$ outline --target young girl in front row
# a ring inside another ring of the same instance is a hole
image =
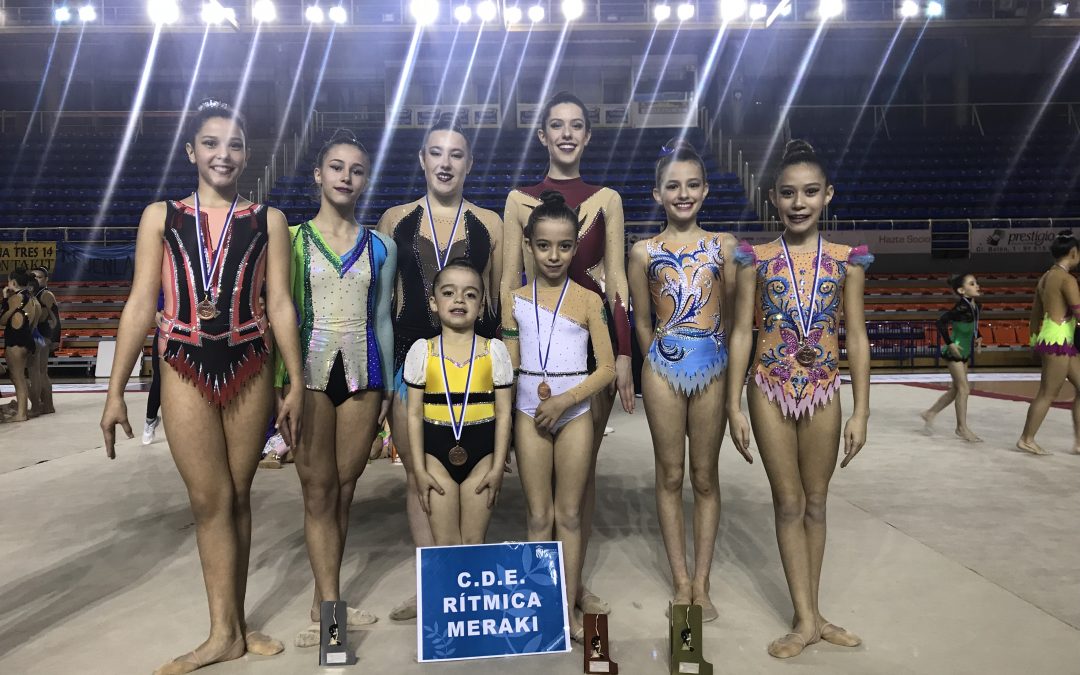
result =
[[[531,284],[503,296],[503,331],[518,378],[516,391],[515,448],[526,502],[529,541],[558,540],[562,542],[568,607],[574,607],[582,565],[581,507],[592,462],[593,430],[589,399],[615,378],[614,357],[600,296],[568,279],[569,266],[577,249],[579,219],[558,192],[544,192],[523,229],[527,255],[533,256],[535,274]],[[581,642],[584,631],[574,612],[570,612],[571,637]],[[590,375],[587,365],[590,338],[596,359],[596,369]]]
[[[416,340],[406,355],[403,376],[408,388],[409,453],[416,488],[423,511],[427,514],[436,546],[484,543],[491,512],[499,493],[510,439],[513,369],[506,347],[500,340],[479,338],[474,330],[485,293],[483,277],[466,258],[455,258],[434,274],[430,307],[442,325],[441,333],[434,338]]]
[[[787,144],[770,197],[785,229],[780,239],[753,247],[740,243],[736,255],[738,265],[736,303],[727,380],[727,403],[732,439],[747,461],[752,462],[749,447],[750,427],[740,407],[752,345],[752,328],[756,317],[759,339],[747,394],[752,427],[771,486],[778,546],[795,614],[791,631],[768,645],[769,654],[780,659],[796,656],[808,645],[821,640],[849,648],[862,643],[856,635],[825,620],[819,607],[819,587],[826,535],[826,496],[835,468],[841,436],[839,327],[846,315],[846,346],[855,410],[843,430],[845,453],[841,468],[850,463],[865,443],[869,410],[869,348],[863,309],[864,270],[873,259],[864,246],[855,248],[822,240],[818,228],[819,216],[834,194],[821,162],[809,144],[795,140]]]
[[[709,579],[720,514],[718,459],[725,428],[723,375],[727,362],[727,334],[734,283],[733,255],[736,239],[728,233],[708,233],[697,224],[697,215],[708,192],[703,161],[690,145],[677,141],[667,145],[656,167],[656,187],[652,194],[666,212],[666,228],[654,238],[633,245],[628,270],[636,333],[647,365],[642,371],[644,402],[654,446],[656,503],[660,526],[671,569],[675,603],[702,605],[704,622],[719,617],[709,595]],[[687,437],[694,494],[694,577],[689,574],[686,558],[682,495]]]

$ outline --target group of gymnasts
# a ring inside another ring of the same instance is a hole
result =
[[[0,422],[22,422],[41,415],[54,413],[52,384],[48,371],[48,358],[59,347],[61,332],[59,309],[56,297],[48,287],[49,268],[42,266],[29,269],[15,269],[8,274],[7,283],[3,288],[0,306],[0,323],[4,328],[4,339],[6,368],[15,390],[15,398],[0,408]]]
[[[1029,322],[1030,345],[1041,362],[1040,386],[1029,406],[1024,428],[1015,448],[1036,455],[1052,454],[1034,441],[1035,437],[1063,384],[1068,380],[1076,392],[1072,408],[1074,438],[1072,454],[1080,454],[1080,354],[1075,345],[1076,318],[1080,311],[1080,287],[1074,274],[1080,263],[1080,240],[1068,230],[1057,235],[1048,250],[1054,263],[1038,280]],[[935,416],[952,403],[956,417],[955,434],[966,441],[977,443],[983,441],[968,425],[967,407],[970,390],[968,375],[969,362],[982,345],[978,333],[981,289],[975,274],[959,273],[948,277],[948,285],[957,297],[956,303],[938,318],[937,327],[941,340],[940,355],[947,363],[951,381],[949,388],[931,407],[922,413],[926,433],[931,433]]]
[[[864,445],[869,413],[869,349],[863,316],[863,274],[873,257],[864,249],[826,242],[818,233],[818,219],[834,193],[822,163],[804,141],[787,144],[770,195],[785,230],[780,238],[755,247],[700,228],[696,217],[709,192],[703,160],[688,144],[673,140],[659,153],[653,194],[667,216],[661,234],[635,245],[626,264],[621,201],[616,190],[584,183],[578,169],[592,132],[583,102],[563,91],[544,104],[536,134],[550,156],[545,180],[510,192],[502,217],[463,198],[473,155],[468,137],[448,121],[430,127],[418,152],[428,188],[418,200],[387,210],[374,230],[357,223],[355,206],[371,179],[371,156],[352,133],[339,131],[321,148],[312,173],[321,205],[315,218],[290,228],[281,212],[240,198],[236,183],[248,157],[243,117],[223,102],[206,100],[192,116],[185,150],[198,172],[198,188],[189,198],[147,206],[138,230],[134,283],[119,326],[116,355],[101,424],[108,457],[114,458],[115,425],[131,436],[123,393],[163,290],[164,300],[157,326],[164,428],[173,457],[189,493],[210,609],[210,635],[203,644],[157,669],[160,675],[183,673],[250,653],[276,654],[284,644],[248,626],[244,612],[251,532],[250,489],[271,415],[294,457],[303,492],[305,537],[315,584],[309,620],[318,621],[320,602],[340,600],[340,572],[353,494],[382,421],[388,418],[406,470],[408,523],[416,546],[482,543],[504,479],[504,462],[513,446],[526,503],[527,537],[562,541],[571,636],[582,639],[581,613],[607,613],[609,605],[588,590],[581,573],[594,511],[596,456],[616,397],[628,413],[635,407],[630,358],[633,336],[646,354],[642,398],[655,446],[657,511],[672,573],[673,603],[701,605],[705,620],[717,618],[708,580],[720,517],[718,455],[725,427],[748,463],[751,427],[772,486],[778,543],[795,613],[790,631],[767,646],[773,657],[790,658],[818,640],[854,647],[861,639],[824,618],[817,602],[826,531],[826,495],[842,441],[845,467]],[[839,330],[843,313],[855,409],[843,428],[839,397]],[[693,572],[687,562],[681,496],[687,437],[694,498]],[[415,596],[391,611],[392,620],[415,617]],[[318,645],[317,624],[296,635],[296,646]],[[348,626],[370,625],[376,617],[350,607]],[[749,370],[749,422],[740,408]]]

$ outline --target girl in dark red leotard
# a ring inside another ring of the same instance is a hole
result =
[[[631,364],[632,337],[627,306],[629,295],[625,266],[623,211],[621,197],[611,188],[586,184],[579,173],[582,155],[591,138],[591,124],[583,102],[569,92],[559,92],[543,106],[537,137],[549,153],[549,168],[544,180],[533,186],[517,188],[509,194],[504,211],[504,227],[502,289],[504,297],[521,285],[522,270],[530,282],[535,277],[531,257],[523,255],[523,229],[533,208],[540,204],[540,194],[549,190],[560,192],[570,207],[577,210],[581,225],[578,235],[578,249],[569,268],[569,277],[576,283],[598,294],[604,300],[616,355],[616,381],[593,397],[591,406],[594,428],[593,457],[582,513],[583,558],[589,537],[595,502],[595,461],[617,390],[624,409],[631,414],[635,404]],[[582,586],[578,596],[578,606],[587,613],[608,613],[609,606]]]

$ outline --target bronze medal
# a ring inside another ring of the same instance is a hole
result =
[[[537,391],[538,398],[542,401],[546,401],[551,397],[552,393],[550,387],[546,381],[542,381],[538,386]]]
[[[459,445],[455,445],[448,453],[448,458],[451,464],[455,466],[462,466],[468,461],[468,454],[466,450]]]
[[[220,313],[215,304],[207,297],[198,303],[196,307],[196,312],[199,319],[204,321],[211,320],[220,315]]]
[[[813,365],[816,360],[816,350],[808,344],[802,343],[798,348],[795,354],[795,359],[801,366],[806,367]]]

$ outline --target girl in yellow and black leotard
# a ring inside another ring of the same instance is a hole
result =
[[[465,259],[455,259],[446,264],[433,278],[431,306],[442,324],[442,332],[434,338],[416,340],[406,355],[403,376],[408,388],[408,419],[410,439],[411,464],[419,500],[428,517],[436,546],[483,543],[492,509],[500,489],[510,437],[512,366],[508,351],[500,340],[477,337],[474,329],[484,295],[483,276]]]

